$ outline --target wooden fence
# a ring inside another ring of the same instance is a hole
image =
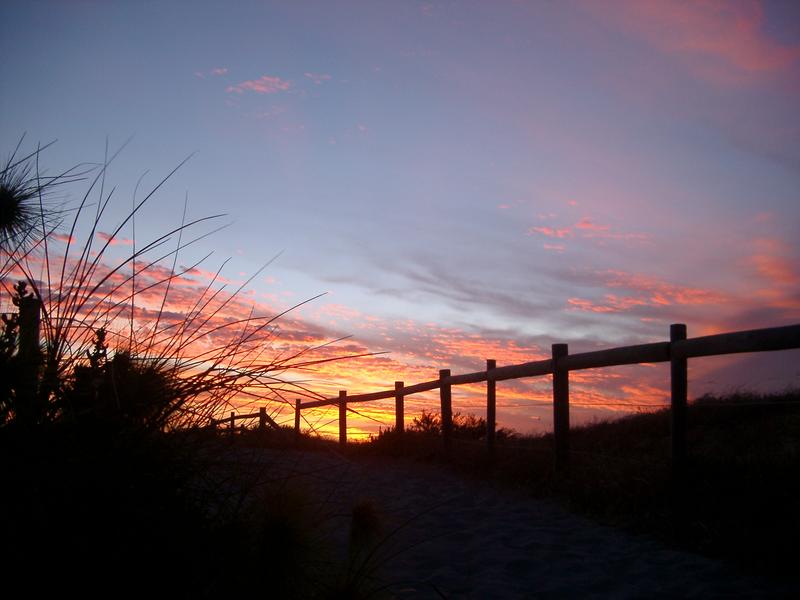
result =
[[[668,341],[614,348],[569,355],[567,344],[553,344],[550,359],[498,367],[495,360],[487,360],[487,370],[453,376],[449,369],[440,370],[438,379],[408,386],[400,381],[395,382],[394,389],[350,396],[345,390],[340,391],[338,397],[302,403],[298,399],[295,404],[295,431],[299,434],[301,410],[337,405],[339,413],[339,442],[343,447],[346,443],[348,404],[370,402],[390,398],[395,398],[396,431],[401,434],[404,429],[404,397],[439,388],[443,445],[449,449],[452,442],[452,386],[487,382],[487,445],[490,456],[495,450],[496,408],[496,383],[505,380],[552,375],[555,462],[558,470],[566,470],[569,462],[569,371],[646,363],[670,362],[672,459],[674,468],[680,472],[686,461],[686,422],[688,387],[688,359],[737,353],[774,351],[800,348],[800,324],[706,336],[688,339],[686,324],[672,324]],[[253,417],[266,414],[263,408],[261,413],[249,415],[234,415],[217,423],[228,422],[233,433],[235,420]]]

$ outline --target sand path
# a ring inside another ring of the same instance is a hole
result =
[[[662,598],[799,597],[800,587],[772,583],[747,576],[722,563],[665,547],[657,542],[602,526],[569,512],[552,503],[533,499],[463,478],[440,467],[382,460],[350,460],[337,454],[259,449],[235,452],[275,480],[287,481],[312,491],[336,542],[345,554],[353,503],[366,502],[378,511],[383,539],[371,564],[379,566],[375,573],[392,598]]]

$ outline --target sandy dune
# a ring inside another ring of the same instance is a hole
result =
[[[351,461],[336,454],[258,450],[236,450],[237,460],[244,459],[271,480],[302,487],[312,497],[333,541],[345,556],[353,505],[361,503],[375,510],[380,524],[379,545],[370,563],[375,589],[383,585],[392,598],[473,598],[586,597],[640,598],[787,597],[800,590],[800,586],[774,583],[747,576],[720,562],[667,548],[659,543],[598,525],[552,504],[461,478],[438,467],[384,461]]]

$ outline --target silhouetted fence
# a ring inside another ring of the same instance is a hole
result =
[[[487,370],[453,376],[449,369],[440,370],[438,379],[409,386],[400,381],[395,382],[394,389],[350,396],[344,389],[334,398],[295,404],[295,430],[299,433],[301,410],[337,405],[339,413],[339,443],[344,446],[347,440],[347,408],[349,404],[395,398],[396,431],[401,434],[404,429],[404,398],[410,395],[436,389],[440,390],[441,431],[445,448],[450,448],[453,428],[452,386],[487,382],[487,446],[490,454],[494,454],[496,439],[496,383],[505,380],[552,375],[553,413],[553,428],[556,468],[566,470],[569,462],[569,371],[648,363],[670,362],[671,398],[670,405],[673,467],[680,472],[686,463],[688,372],[688,359],[737,353],[773,351],[800,348],[800,324],[787,326],[713,335],[687,339],[686,324],[672,324],[669,341],[621,347],[569,355],[567,344],[553,344],[550,359],[498,367],[495,360],[487,360]]]
[[[401,435],[404,430],[404,400],[407,396],[436,389],[440,390],[441,431],[445,449],[451,448],[453,427],[452,386],[487,382],[486,438],[488,454],[494,455],[496,440],[496,386],[498,381],[552,375],[554,452],[556,468],[563,471],[568,467],[570,450],[569,371],[637,364],[670,362],[671,453],[673,468],[680,473],[686,464],[687,439],[688,359],[739,353],[775,351],[800,348],[800,324],[787,326],[719,334],[688,339],[686,324],[672,324],[669,341],[621,347],[569,355],[567,344],[552,344],[550,359],[499,367],[493,359],[486,360],[487,370],[453,376],[448,368],[440,370],[438,379],[407,386],[401,381],[395,381],[394,389],[349,396],[346,390],[340,390],[338,397],[303,403],[295,400],[294,432],[299,435],[302,410],[332,406],[338,407],[339,442],[343,447],[347,442],[347,412],[349,404],[395,398],[395,431]],[[259,413],[238,416],[232,412],[229,418],[214,420],[212,424],[228,424],[231,433],[235,432],[235,420],[259,417],[259,427],[264,430],[267,424],[279,428],[262,407]]]
[[[257,418],[259,419],[258,430],[262,431],[266,430],[267,426],[280,431],[280,426],[267,414],[266,407],[260,407],[259,412],[255,413],[237,415],[233,410],[228,418],[220,419],[211,419],[211,427],[214,428],[221,424],[228,424],[229,430],[231,434],[235,433],[235,422],[238,420],[247,420]],[[296,428],[299,428],[299,424],[296,424]]]

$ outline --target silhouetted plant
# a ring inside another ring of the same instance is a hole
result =
[[[9,571],[46,547],[54,552],[53,571],[64,565],[63,582],[88,565],[131,583],[138,590],[156,583],[175,596],[216,595],[228,589],[224,573],[208,577],[208,563],[228,556],[231,568],[246,557],[254,566],[275,555],[289,538],[280,536],[283,514],[212,514],[208,507],[231,499],[242,507],[248,492],[231,486],[227,471],[206,488],[209,438],[195,430],[233,403],[250,399],[279,406],[286,394],[317,399],[317,395],[287,378],[286,373],[343,357],[309,359],[313,346],[270,357],[270,347],[279,334],[275,322],[295,307],[275,314],[230,316],[239,293],[260,271],[230,293],[220,283],[220,271],[198,289],[187,310],[173,310],[172,299],[178,281],[203,261],[178,268],[178,253],[213,232],[200,229],[220,219],[221,214],[181,223],[142,245],[134,238],[131,252],[117,260],[107,250],[180,165],[155,185],[107,235],[99,235],[113,195],[103,182],[110,160],[97,169],[77,205],[70,208],[71,220],[58,237],[65,246],[55,252],[55,224],[42,199],[50,184],[68,181],[68,177],[45,179],[38,174],[38,151],[16,161],[17,150],[3,168],[3,196],[17,212],[3,227],[0,293],[6,305],[30,294],[41,303],[41,343],[35,361],[20,358],[21,321],[14,311],[0,321],[0,470],[5,494],[0,495],[0,511],[16,521],[4,533],[4,547],[12,549],[13,561],[0,560]],[[33,373],[33,401],[21,394],[20,366]],[[296,558],[302,562],[305,541],[298,533]],[[257,541],[248,528],[253,518],[260,519]],[[256,577],[244,589],[263,589]],[[162,581],[169,570],[178,576]]]
[[[85,174],[76,167],[54,176],[47,176],[39,171],[38,162],[41,153],[49,144],[25,155],[19,155],[24,136],[22,137],[14,150],[0,167],[0,277],[6,276],[16,260],[20,260],[41,243],[60,223],[62,212],[48,201],[50,194],[57,186],[80,180]]]
[[[423,409],[421,415],[413,418],[412,423],[409,429],[412,431],[428,434],[434,434],[438,435],[441,431],[441,418],[439,413]]]
[[[42,304],[42,358],[36,387],[37,409],[31,420],[37,424],[62,419],[110,418],[153,430],[205,424],[211,416],[222,412],[234,400],[272,401],[277,410],[286,395],[320,398],[308,389],[285,378],[285,373],[342,357],[317,360],[305,358],[311,347],[286,355],[268,356],[268,349],[277,336],[276,321],[301,303],[277,314],[263,316],[251,313],[235,319],[227,315],[241,291],[261,270],[230,293],[219,283],[219,270],[205,287],[200,287],[191,306],[184,313],[171,311],[171,294],[179,280],[209,256],[187,267],[177,267],[180,252],[213,232],[199,229],[222,218],[222,214],[186,221],[143,244],[133,239],[133,251],[121,259],[111,259],[107,250],[127,226],[132,227],[142,208],[185,161],[160,180],[107,235],[99,236],[114,190],[105,191],[104,180],[111,159],[97,169],[80,201],[70,209],[73,218],[60,238],[65,245],[63,252],[54,253],[51,241],[53,220],[47,217],[42,195],[51,185],[77,180],[69,174],[46,179],[38,174],[38,151],[16,160],[17,149],[3,169],[3,195],[13,209],[2,244],[7,266],[0,283],[10,297],[11,278],[24,280]],[[14,391],[5,389],[0,399],[2,423],[10,422],[17,412],[9,403]],[[7,355],[12,356],[11,342],[16,326],[11,320],[2,326]],[[78,231],[88,232],[83,242],[77,242]],[[31,239],[43,252],[31,253]],[[151,304],[143,307],[145,292]]]
[[[480,439],[485,437],[487,432],[487,426],[485,418],[468,413],[464,414],[457,412],[452,416],[453,426],[453,435],[469,439]],[[409,430],[415,432],[432,435],[440,435],[442,428],[441,416],[438,412],[423,410],[419,417],[414,417]],[[495,431],[498,439],[512,437],[515,432],[506,428],[500,428]]]

